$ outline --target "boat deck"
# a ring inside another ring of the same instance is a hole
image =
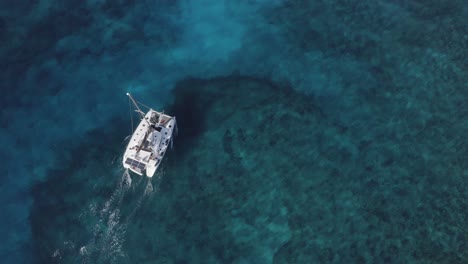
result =
[[[158,166],[163,157],[170,142],[175,125],[175,118],[169,116],[153,110],[150,110],[141,121],[137,128],[133,134],[127,147],[124,156],[123,164],[125,168],[129,168],[136,173],[142,175],[146,168],[148,176],[148,166],[155,170]]]

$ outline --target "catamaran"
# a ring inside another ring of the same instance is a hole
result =
[[[129,92],[127,95],[135,107],[141,119],[140,123],[133,132],[123,157],[123,166],[140,175],[146,174],[146,176],[151,177],[154,175],[164,156],[169,145],[172,145],[173,133],[176,128],[176,118],[154,110],[150,108],[146,113],[141,110],[138,103],[133,98]]]

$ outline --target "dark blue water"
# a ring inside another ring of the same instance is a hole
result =
[[[0,209],[1,263],[468,263],[468,192],[466,187],[468,176],[468,86],[468,6],[465,1],[341,1],[291,1],[153,0],[131,1],[1,1],[0,5],[0,75],[1,103],[0,134]],[[121,156],[131,129],[127,91],[145,104],[177,116],[180,130],[173,150],[168,153],[158,173],[151,179],[125,173],[121,166]]]

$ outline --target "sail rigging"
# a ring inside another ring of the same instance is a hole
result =
[[[130,108],[132,112],[132,103],[142,119],[141,120],[135,130],[133,130],[133,118],[132,121],[132,136],[125,151],[122,162],[124,167],[140,175],[146,174],[148,177],[152,177],[159,166],[160,162],[163,158],[166,151],[172,142],[173,134],[177,124],[174,116],[170,116],[162,112],[156,111],[140,103],[133,98],[130,93],[126,93],[129,98]],[[149,108],[146,113],[141,110],[140,105]]]
[[[127,95],[129,98],[133,103],[137,109],[136,112],[139,113],[140,117],[143,119],[145,115],[145,113],[139,108],[138,104],[131,95],[130,93],[127,93]]]

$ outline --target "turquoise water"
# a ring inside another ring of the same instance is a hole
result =
[[[468,7],[464,1],[314,1],[191,1],[146,0],[142,1],[5,1],[0,4],[0,29],[1,145],[0,226],[2,263],[468,263],[467,184],[468,170],[468,106],[468,29],[465,25]],[[120,162],[131,128],[127,90],[145,104],[177,116],[180,131],[170,152],[153,179],[125,173]]]

